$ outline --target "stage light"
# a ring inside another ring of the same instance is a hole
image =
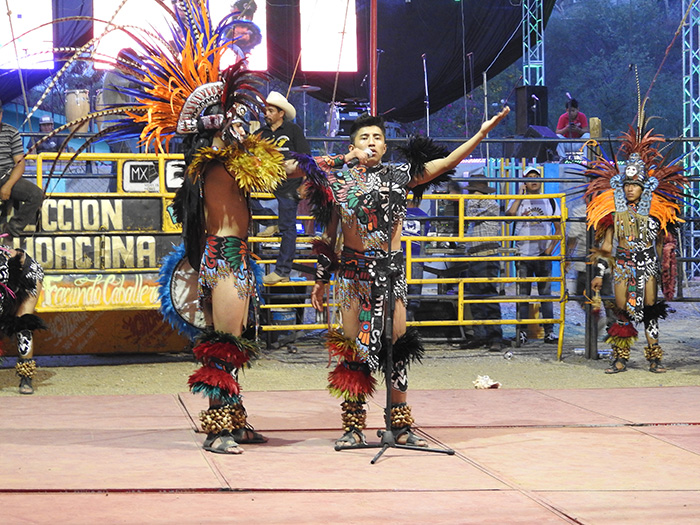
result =
[[[30,2],[23,0],[9,0],[8,10],[3,4],[3,12],[0,18],[0,69],[53,69],[54,65],[52,52],[53,46],[53,28],[50,23],[53,19],[52,0],[34,0]],[[12,33],[18,39],[13,44],[12,39]],[[20,36],[30,30],[34,30],[24,36]],[[12,20],[7,15],[7,10]]]
[[[123,6],[112,22],[117,26],[123,25],[138,26],[150,32],[154,30],[167,38],[171,33],[165,11],[158,4],[129,0]],[[262,36],[261,41],[251,49],[248,55],[248,63],[250,70],[263,71],[267,69],[266,10],[266,2],[259,2],[252,22],[260,29]],[[137,48],[130,36],[121,31],[117,30],[109,33],[102,38],[97,45],[97,54],[109,57],[115,57],[121,49],[128,47]],[[94,18],[100,20],[110,20],[123,0],[102,0],[93,2]],[[221,20],[230,13],[230,2],[210,2],[210,16],[214,27]],[[104,32],[106,23],[94,22],[94,36],[99,36]],[[98,64],[95,68],[110,68],[111,66]]]

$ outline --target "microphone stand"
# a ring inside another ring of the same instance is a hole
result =
[[[381,438],[380,443],[370,443],[352,447],[335,448],[337,451],[361,448],[381,448],[371,461],[371,464],[375,464],[388,448],[396,448],[454,455],[455,451],[451,449],[438,449],[398,443],[392,430],[392,421],[391,417],[392,397],[393,347],[393,321],[395,306],[395,301],[393,289],[396,276],[398,269],[391,269],[392,257],[392,244],[394,225],[392,198],[393,194],[393,172],[390,170],[389,179],[388,212],[388,246],[386,264],[378,264],[379,277],[386,277],[388,287],[387,302],[385,306],[384,329],[385,353],[384,372],[386,388],[385,430],[377,430],[377,436]]]
[[[424,100],[426,112],[426,136],[430,137],[430,115],[429,106],[430,108],[429,97],[428,79],[427,68],[427,62],[426,55],[425,52],[422,56],[424,76],[424,82],[425,100]]]

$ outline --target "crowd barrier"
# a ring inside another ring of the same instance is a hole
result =
[[[161,260],[179,241],[179,226],[173,223],[168,207],[179,184],[184,163],[180,154],[81,154],[69,170],[61,169],[73,155],[46,153],[28,156],[26,175],[47,190],[39,232],[17,241],[46,268],[45,288],[36,309],[42,312],[133,310],[158,309],[158,272]],[[422,235],[402,236],[408,285],[421,286],[420,294],[409,294],[409,300],[418,300],[426,306],[407,324],[418,327],[429,338],[460,342],[471,327],[480,324],[496,324],[514,329],[527,329],[532,338],[541,337],[541,324],[553,324],[559,336],[557,355],[561,357],[566,302],[570,299],[566,289],[566,258],[561,249],[564,244],[568,214],[566,193],[546,193],[539,197],[556,200],[562,212],[559,216],[511,217],[505,215],[507,202],[524,197],[515,194],[524,163],[499,160],[488,168],[499,192],[493,195],[451,194],[425,194],[425,219],[432,227]],[[298,217],[299,233],[292,281],[265,287],[261,330],[269,342],[297,331],[321,330],[341,322],[336,303],[330,299],[330,319],[314,313],[309,301],[315,261],[310,252],[310,242],[315,233],[312,218],[302,211]],[[499,222],[501,235],[486,237],[467,237],[468,223],[478,218],[465,216],[465,203],[471,199],[493,199],[499,203],[500,215],[477,219]],[[497,261],[501,268],[500,277],[487,279],[498,285],[499,295],[491,297],[469,295],[468,285],[486,281],[482,276],[459,276],[460,265],[478,261]],[[551,221],[562,225],[562,234],[539,237],[513,237],[513,223],[523,220]],[[261,237],[253,232],[248,241],[266,274],[273,269],[279,237]],[[515,240],[559,240],[559,249],[549,257],[522,257],[514,251]],[[552,264],[552,277],[518,279],[515,267],[518,261],[542,260]],[[473,320],[469,307],[478,304],[499,303],[503,311],[502,319]],[[536,284],[547,280],[553,284],[551,296],[521,296],[516,293],[518,283]],[[546,302],[554,304],[554,318],[542,319],[534,306],[528,318],[518,318],[518,303],[540,304]],[[497,244],[496,252],[485,257],[467,254],[469,244],[485,242]],[[276,220],[275,212],[269,215],[253,215],[252,231],[257,232]],[[273,194],[253,194],[256,199],[274,209]],[[406,247],[412,243],[421,247],[417,252]],[[48,174],[55,161],[60,169]]]

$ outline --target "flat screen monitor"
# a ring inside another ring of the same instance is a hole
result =
[[[356,72],[358,67],[357,52],[357,25],[355,5],[355,0],[300,0],[301,40],[301,70],[312,72]]]

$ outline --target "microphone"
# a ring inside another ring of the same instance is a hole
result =
[[[535,94],[531,94],[532,99],[534,99],[534,100],[539,102],[539,99]]]
[[[360,160],[356,157],[346,163],[347,166],[351,168],[354,167],[359,164]],[[370,157],[374,156],[373,155],[373,151],[369,148],[362,150]]]

